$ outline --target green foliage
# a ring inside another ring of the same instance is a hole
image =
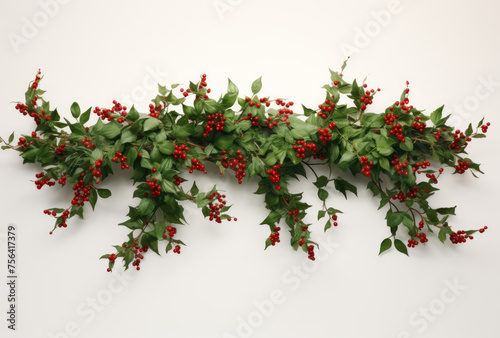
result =
[[[50,209],[55,215],[55,228],[66,227],[66,219],[77,215],[83,218],[84,205],[88,202],[94,210],[99,198],[111,197],[111,190],[98,185],[117,170],[128,170],[136,188],[132,197],[139,199],[135,206],[129,206],[128,218],[119,224],[130,230],[128,241],[114,247],[117,253],[102,256],[113,269],[116,258],[121,258],[126,269],[132,264],[138,268],[139,252],[153,251],[159,254],[159,244],[165,242],[165,252],[180,252],[181,241],[177,238],[177,227],[185,223],[183,201],[194,203],[208,219],[218,222],[233,219],[227,212],[230,208],[216,187],[203,193],[193,181],[189,189],[184,182],[193,171],[206,172],[205,164],[212,162],[223,176],[229,172],[240,182],[244,177],[259,179],[256,194],[262,194],[270,214],[260,223],[269,226],[270,236],[266,241],[266,247],[275,245],[281,222],[289,228],[291,247],[307,252],[310,246],[316,246],[304,217],[311,206],[302,200],[302,193],[296,193],[291,179],[307,178],[306,169],[313,171],[318,198],[317,219],[328,218],[323,230],[330,229],[341,211],[325,205],[327,200],[335,203],[349,192],[356,195],[359,184],[364,184],[380,201],[379,208],[387,208],[386,219],[390,236],[381,242],[379,254],[391,248],[393,243],[396,250],[407,255],[408,249],[404,242],[396,237],[399,228],[407,230],[409,240],[413,241],[434,228],[439,229],[438,237],[442,242],[460,235],[452,231],[448,218],[455,214],[455,207],[432,207],[427,199],[438,191],[436,184],[444,166],[455,170],[459,160],[469,162],[470,173],[480,173],[479,164],[464,156],[468,141],[486,136],[482,119],[474,129],[471,125],[457,138],[447,123],[449,116],[442,117],[443,107],[437,109],[427,116],[409,104],[408,91],[404,91],[399,101],[380,113],[367,111],[377,92],[357,81],[347,82],[342,74],[330,70],[331,82],[325,86],[325,99],[315,110],[302,106],[303,114],[294,110],[292,102],[256,96],[262,91],[262,77],[252,83],[250,96],[240,96],[238,87],[229,79],[226,93],[217,100],[210,97],[205,75],[198,83],[191,82],[188,91],[181,90],[184,97],[177,98],[173,90],[159,84],[159,93],[152,101],[154,107],[148,115],[139,113],[133,105],[127,112],[116,105],[111,109],[102,109],[96,125],[86,127],[92,108],[82,113],[78,103],[73,103],[70,108],[75,124],[63,118],[42,99],[43,91],[30,87],[25,95],[25,108],[36,123],[35,134],[22,136],[15,146],[13,132],[1,148],[18,150],[25,163],[39,163],[45,171],[38,181],[63,181],[72,185],[78,194],[68,207]],[[317,175],[312,165],[328,166],[331,174],[336,167],[346,172],[342,177]],[[35,94],[43,104],[33,105]],[[464,232],[461,236],[469,236],[474,230]]]

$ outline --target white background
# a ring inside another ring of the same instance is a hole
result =
[[[332,191],[329,203],[345,212],[339,218],[339,227],[323,233],[323,220],[313,226],[313,235],[325,244],[315,265],[310,265],[303,253],[294,253],[283,230],[281,245],[263,251],[268,228],[259,224],[266,214],[261,196],[254,195],[256,180],[239,185],[229,177],[195,175],[201,188],[208,189],[215,180],[226,192],[238,221],[221,224],[207,222],[196,208],[185,207],[189,225],[180,227],[177,235],[188,244],[179,255],[147,255],[140,271],[106,273],[106,262],[97,259],[125,240],[127,229],[115,225],[124,220],[128,204],[135,205],[128,171],[106,181],[114,196],[99,202],[94,213],[87,209],[84,221],[72,219],[67,228],[49,237],[53,219],[42,214],[45,208],[65,205],[71,198],[70,189],[56,188],[37,190],[32,180],[40,168],[22,164],[16,152],[1,152],[1,218],[0,275],[7,277],[5,232],[9,223],[18,228],[18,296],[17,331],[6,330],[7,288],[3,281],[0,286],[1,337],[339,337],[497,337],[500,295],[498,287],[500,280],[497,218],[499,119],[496,113],[500,94],[498,3],[490,1],[265,1],[259,0],[123,1],[1,1],[0,8],[1,61],[0,66],[0,135],[5,138],[15,129],[16,136],[33,131],[33,121],[15,111],[13,102],[23,100],[26,87],[40,67],[45,76],[40,87],[48,91],[44,96],[68,119],[71,102],[78,101],[82,107],[110,106],[112,99],[133,101],[143,112],[156,91],[152,83],[187,83],[206,73],[215,97],[226,89],[228,76],[239,86],[241,95],[249,94],[252,80],[263,75],[263,93],[275,97],[286,97],[313,108],[325,97],[320,87],[329,81],[328,68],[338,69],[347,55],[351,55],[345,78],[367,79],[369,86],[382,88],[371,109],[378,112],[398,99],[407,79],[411,84],[411,104],[430,111],[445,103],[456,127],[465,128],[470,120],[477,123],[483,116],[492,123],[487,140],[474,140],[468,150],[485,172],[478,180],[468,175],[444,175],[438,186],[443,189],[432,200],[435,206],[459,206],[452,222],[456,230],[489,226],[489,231],[463,246],[442,245],[432,234],[428,243],[411,250],[409,258],[393,250],[377,257],[380,241],[390,234],[377,201],[359,184],[359,197],[350,196],[348,201]],[[291,187],[292,191],[304,191],[308,202],[314,205],[308,219],[314,223],[318,202],[310,178]]]

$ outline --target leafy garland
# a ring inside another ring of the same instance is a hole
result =
[[[24,103],[17,103],[16,110],[35,119],[36,128],[31,135],[22,135],[16,146],[13,133],[1,148],[17,150],[25,163],[40,163],[44,170],[35,176],[37,188],[70,182],[75,192],[69,207],[48,209],[43,212],[55,218],[54,229],[67,227],[67,221],[76,215],[83,218],[83,208],[87,201],[94,208],[99,197],[109,198],[111,191],[97,186],[112,173],[114,165],[131,172],[136,188],[133,197],[141,199],[137,205],[129,208],[128,219],[119,224],[130,229],[127,241],[114,247],[116,252],[101,257],[109,262],[108,272],[113,268],[117,258],[123,258],[125,270],[131,264],[139,270],[143,254],[149,250],[159,253],[158,241],[166,241],[166,252],[180,253],[182,242],[176,234],[178,225],[185,223],[181,201],[191,201],[213,222],[231,221],[225,199],[215,186],[209,192],[200,192],[195,181],[189,189],[182,184],[187,172],[202,171],[206,174],[205,163],[213,162],[223,176],[229,168],[240,184],[243,178],[260,177],[256,194],[263,194],[269,214],[261,223],[269,226],[270,234],[266,241],[266,248],[280,242],[280,221],[284,219],[291,236],[291,246],[296,250],[300,248],[313,260],[316,243],[312,240],[309,225],[304,222],[306,210],[312,206],[302,201],[302,193],[294,193],[289,187],[290,179],[306,175],[305,167],[310,168],[316,177],[314,184],[318,189],[318,197],[322,204],[317,216],[318,220],[326,217],[325,231],[336,224],[340,210],[327,206],[325,202],[329,194],[325,187],[331,182],[346,198],[348,192],[357,194],[356,187],[341,177],[317,176],[311,165],[325,165],[351,171],[353,178],[364,180],[374,196],[380,197],[379,209],[388,205],[386,216],[391,235],[382,241],[379,254],[389,249],[393,243],[398,251],[408,255],[407,247],[427,242],[426,231],[437,229],[439,238],[443,243],[448,237],[453,244],[466,242],[478,230],[454,231],[448,223],[448,216],[455,214],[455,207],[432,208],[426,200],[438,190],[435,186],[444,168],[435,171],[429,162],[453,168],[456,174],[481,172],[478,164],[465,157],[465,150],[471,139],[484,137],[489,125],[480,121],[475,129],[471,125],[463,132],[445,124],[450,116],[442,117],[443,106],[428,115],[410,105],[408,83],[399,100],[381,113],[366,112],[379,89],[368,90],[366,84],[348,83],[341,74],[331,71],[331,83],[323,87],[326,92],[325,100],[315,110],[303,107],[303,115],[294,113],[294,102],[257,95],[262,88],[261,78],[254,81],[251,87],[252,95],[241,98],[237,87],[229,80],[227,93],[218,100],[210,99],[205,74],[198,83],[191,82],[186,90],[173,84],[170,89],[159,85],[159,93],[150,105],[149,114],[140,114],[134,107],[128,108],[115,101],[110,109],[93,108],[93,113],[100,117],[95,125],[85,126],[91,115],[91,108],[82,113],[76,102],[70,107],[74,122],[60,116],[42,97],[45,92],[38,88],[41,77],[40,70],[27,90]],[[407,245],[396,236],[401,225],[407,229],[408,239]],[[338,102],[344,95],[350,100],[349,105]],[[181,93],[180,98],[175,96],[174,91]],[[183,108],[181,113],[173,108]]]

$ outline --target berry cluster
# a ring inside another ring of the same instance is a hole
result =
[[[202,74],[200,83],[199,84],[198,89],[205,88],[207,87],[207,81],[206,83],[207,76],[206,74]],[[207,93],[209,93],[211,92],[210,88],[208,88],[207,91]],[[209,97],[207,96],[208,97],[203,97],[206,99]]]
[[[373,164],[373,162],[369,160],[367,156],[362,156],[360,157],[361,167],[362,165],[361,173],[368,177],[371,175],[371,167]]]
[[[293,149],[297,152],[296,156],[299,157],[305,158],[305,151],[308,150],[315,152],[317,151],[315,143],[307,143],[303,140],[298,140],[294,146],[293,144]]]
[[[169,225],[169,226],[166,227],[164,233],[162,237],[165,239],[167,239],[168,238],[166,232],[168,232],[168,236],[171,238],[173,238],[177,231],[175,227]]]
[[[268,128],[272,130],[275,126],[277,126],[279,121],[278,120],[274,120],[274,122],[272,117],[268,117],[266,121],[263,122],[268,126]],[[288,122],[289,124],[289,121],[285,121]]]
[[[216,131],[224,131],[224,127],[226,118],[222,113],[217,113],[215,114],[208,114],[207,117],[208,120],[207,123],[203,137],[208,137],[210,132],[214,130],[214,127]]]
[[[175,180],[174,184],[178,186],[184,181],[184,180],[177,175],[173,175],[175,176],[173,177]]]
[[[96,148],[95,147],[96,145],[95,144],[91,142],[90,138],[87,137],[87,138],[82,139],[81,142],[84,146],[90,149]]]
[[[252,113],[248,113],[247,117],[244,118],[244,120],[250,120],[252,125],[252,126],[257,127],[259,126],[259,117],[257,116],[252,116]]]
[[[452,134],[452,135],[454,139],[452,143],[450,145],[450,149],[456,150],[460,150],[461,148],[460,144],[460,140],[463,139],[465,140],[464,144],[464,148],[466,147],[471,140],[471,138],[464,135],[464,133],[457,129]]]
[[[175,245],[174,250],[173,248],[173,252],[179,254],[181,253],[180,250],[181,249],[180,245]]]
[[[50,177],[48,175],[46,178],[42,179],[41,178],[45,175],[44,172],[41,172],[35,175],[38,180],[35,181],[36,186],[37,184],[37,189],[39,189],[39,190],[45,185],[46,185],[50,187],[55,185],[55,181],[50,181]]]
[[[62,155],[66,150],[65,148],[66,144],[64,141],[56,150],[56,154],[58,155]]]
[[[282,229],[279,227],[275,227],[269,237],[272,246],[275,246],[275,244],[280,242],[280,236],[279,231]]]
[[[315,245],[310,245],[307,247],[308,251],[308,258],[313,261],[315,261],[314,246]]]
[[[184,88],[180,88],[180,92],[183,93],[183,96],[186,97],[191,93],[191,91],[188,87],[185,91]]]
[[[400,141],[404,143],[405,141],[403,133],[402,125],[399,123],[397,123],[392,125],[392,129],[389,132],[390,135],[395,135],[398,139]]]
[[[486,227],[485,225],[484,227],[479,229],[478,231],[481,233],[485,233],[483,232],[488,229],[487,225]]]
[[[426,123],[424,122],[420,122],[421,120],[421,116],[416,116],[415,119],[416,120],[412,123],[411,127],[418,131],[421,134],[423,134],[424,130],[426,127]]]
[[[89,196],[91,191],[91,185],[89,185],[85,186],[83,178],[84,178],[85,174],[81,173],[80,175],[81,177],[79,181],[72,188],[75,192],[74,191],[74,196],[71,202],[72,205],[78,205],[83,206],[85,202],[89,200]]]
[[[17,145],[21,147],[20,150],[22,153],[25,149],[25,148],[29,147],[30,144],[27,141],[25,137],[20,137]]]
[[[405,142],[402,126],[400,123],[396,123],[396,121],[399,117],[399,115],[388,113],[384,118],[386,125],[390,125],[393,127],[392,128],[389,132],[390,135],[395,135],[401,142]]]
[[[17,103],[15,107],[16,110],[20,110],[18,111],[25,116],[28,114],[28,106],[22,103]]]
[[[331,100],[327,98],[323,104],[319,104],[318,107],[320,110],[320,112],[318,112],[318,115],[324,119],[326,119],[330,114],[336,106],[335,102],[333,102],[334,97],[332,94]]]
[[[362,103],[360,107],[361,111],[365,111],[368,105],[372,104],[373,103],[373,99],[375,92],[374,88],[369,90],[366,90],[364,96],[360,98],[361,103]],[[367,84],[363,84],[363,88],[367,88]],[[378,88],[377,91],[380,91],[380,88]]]
[[[34,89],[37,89],[39,84],[39,82],[41,79],[41,70],[39,69],[36,75],[35,79],[31,85],[30,87]]]
[[[458,164],[454,166],[454,167],[459,174],[463,174],[468,168],[469,170],[470,162],[465,160],[459,159],[458,162]]]
[[[129,169],[130,167],[130,165],[126,163],[127,159],[127,157],[122,154],[123,153],[117,151],[116,153],[115,151],[115,157],[111,160],[114,162],[120,160],[121,164],[121,168],[122,170]]]
[[[187,155],[186,152],[189,151],[189,147],[188,147],[184,144],[180,144],[182,145],[174,145],[175,151],[174,149],[173,155],[174,159],[180,159],[184,160],[187,159]]]
[[[216,191],[217,192],[215,192],[208,196],[208,200],[213,201],[208,204],[208,206],[210,211],[209,214],[209,220],[211,221],[215,220],[217,223],[221,223],[220,212],[221,214],[221,209],[226,205],[226,201],[223,199],[227,196],[221,194]],[[214,201],[217,200],[217,202]]]
[[[146,179],[146,183],[147,183],[151,190],[151,197],[155,197],[160,195],[161,193],[161,188],[158,184],[157,182],[157,178],[153,178],[152,180],[148,179]],[[147,192],[143,195],[147,196],[148,193]]]
[[[405,162],[402,162],[398,159],[396,154],[393,155],[393,160],[390,161],[391,165],[393,165],[396,170],[398,174],[406,176],[408,176],[408,172],[404,170],[407,167],[408,163],[408,159],[405,160]]]
[[[329,128],[327,127],[323,129],[322,128],[318,128],[319,138],[323,145],[326,145],[328,141],[331,141],[331,133]]]
[[[66,173],[65,171],[62,176],[59,178],[58,183],[64,186],[66,183],[66,178],[67,180]]]
[[[90,168],[89,166],[89,171],[92,171],[92,175],[97,179],[101,177],[102,177],[102,173],[100,170],[101,167],[103,162],[103,159],[99,159],[95,161],[95,168],[91,166]],[[98,182],[100,181],[96,181],[96,184],[100,183]]]
[[[473,240],[474,237],[464,232],[466,231],[460,230],[456,232],[453,231],[451,235],[450,236],[450,241],[454,244],[466,243],[467,239]]]
[[[284,166],[280,163],[273,165],[273,169],[266,170],[269,175],[269,177],[271,180],[275,185],[275,187],[278,191],[281,190],[281,186],[279,184],[280,179],[280,175],[277,170],[283,167]]]
[[[55,211],[45,210],[44,209],[43,213],[49,215],[50,217],[50,215],[55,217],[57,214]]]
[[[427,173],[426,176],[429,180],[430,183],[437,184],[438,182],[437,178],[442,174],[444,169],[440,167],[438,176],[434,175],[436,174]]]
[[[400,202],[404,202],[405,201],[409,198],[409,199],[416,198],[418,193],[420,190],[420,189],[415,187],[411,187],[405,195],[401,190],[401,186],[397,188],[400,189],[398,193],[392,196],[393,201],[394,200],[398,199]]]
[[[237,157],[232,159],[228,159],[227,155],[222,157],[222,164],[225,168],[229,167],[233,169],[235,169],[235,176],[237,179],[239,184],[242,184],[242,179],[247,175],[244,171],[246,167],[246,165],[247,159],[242,157],[244,156],[241,154],[241,150],[237,150],[236,153]],[[227,153],[224,149],[222,152],[223,156]]]
[[[485,124],[481,125],[481,127],[482,133],[486,133],[488,131],[488,127],[491,125],[490,122],[488,122],[484,125]]]
[[[297,223],[298,221],[299,209],[293,209],[288,212],[290,216],[293,216],[294,218],[294,222]]]
[[[191,161],[191,166],[187,166],[188,170],[189,168],[189,173],[193,173],[194,169],[195,170],[201,171],[206,174],[207,172],[205,169],[205,165],[201,163],[198,159],[194,158],[192,158]]]
[[[428,240],[425,233],[421,232],[414,237],[418,237],[420,242],[420,243],[424,243],[428,242]],[[413,238],[411,239],[409,239],[408,242],[407,246],[410,248],[414,248],[415,246],[419,244],[419,242]]]
[[[416,172],[420,174],[420,172],[418,171],[421,167],[421,169],[425,169],[430,166],[430,162],[425,160],[426,161],[420,162],[415,162],[415,163],[412,168],[413,172]]]
[[[146,253],[149,249],[149,247],[146,243],[145,245],[141,247],[135,242],[134,241],[132,249],[134,254],[134,260],[132,263],[132,265],[136,267],[136,270],[140,270],[140,266],[139,266],[141,262],[144,257],[142,254],[142,253]]]
[[[290,124],[290,121],[288,121],[289,115],[291,115],[295,112],[289,108],[294,105],[294,101],[286,102],[284,100],[278,99],[277,98],[276,103],[276,104],[281,107],[278,112],[279,116],[279,119],[284,122],[288,125]],[[265,106],[269,106],[269,102],[267,102]]]
[[[405,90],[405,97],[403,100],[395,102],[395,106],[400,106],[401,110],[406,113],[409,113],[412,108],[413,110],[413,106],[411,105],[408,106],[409,102],[409,100],[408,96],[410,89],[408,88],[409,84],[409,81],[406,81],[406,85],[407,87]],[[392,108],[391,106],[391,110],[392,112]]]
[[[338,217],[336,214],[333,214],[331,217],[334,222],[333,221],[333,226],[336,226],[334,227],[338,226],[338,221],[337,223]]]
[[[161,112],[162,108],[161,103],[156,106],[153,104],[149,104],[149,111],[150,113],[148,115],[155,118],[158,118]]]
[[[395,121],[399,118],[399,115],[394,114],[392,113],[388,113],[384,118],[386,126],[387,125],[393,125]]]

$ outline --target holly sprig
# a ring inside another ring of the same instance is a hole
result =
[[[480,166],[468,157],[466,147],[473,138],[484,138],[490,124],[480,121],[474,129],[471,123],[464,132],[447,125],[449,116],[442,116],[443,106],[427,115],[410,104],[408,82],[400,98],[382,113],[368,112],[379,89],[368,89],[366,83],[347,82],[341,73],[330,70],[330,83],[324,86],[325,98],[315,110],[302,106],[303,114],[295,112],[293,101],[259,95],[262,88],[261,77],[251,83],[251,95],[240,97],[236,84],[228,80],[227,92],[218,99],[212,98],[205,73],[196,83],[190,82],[187,88],[159,86],[158,94],[151,102],[148,114],[138,112],[134,106],[127,108],[115,100],[110,108],[90,108],[82,112],[78,103],[73,103],[70,109],[73,121],[61,116],[43,97],[44,91],[38,88],[42,78],[40,70],[27,89],[24,103],[18,102],[15,108],[21,113],[34,119],[37,128],[29,135],[22,135],[14,145],[14,132],[7,140],[1,139],[3,149],[17,150],[25,163],[39,163],[44,170],[37,175],[36,187],[71,184],[75,193],[67,207],[46,209],[44,213],[55,218],[54,230],[67,227],[67,220],[76,216],[83,218],[84,205],[89,204],[94,209],[99,198],[109,198],[111,191],[99,185],[117,169],[129,171],[136,187],[132,196],[140,201],[129,209],[126,220],[119,224],[130,229],[127,240],[120,245],[114,246],[116,252],[100,257],[107,260],[111,272],[117,258],[122,258],[126,270],[132,264],[138,271],[145,253],[151,250],[159,254],[159,242],[166,242],[165,251],[179,253],[183,243],[177,236],[178,227],[186,223],[182,201],[190,201],[200,208],[204,216],[215,222],[238,220],[229,215],[225,197],[215,185],[210,191],[201,192],[194,181],[190,188],[185,182],[193,171],[207,172],[204,164],[211,162],[217,166],[220,175],[232,174],[240,184],[244,178],[259,177],[257,193],[263,195],[269,215],[260,223],[269,227],[270,233],[264,244],[266,248],[280,242],[280,224],[284,221],[290,233],[289,240],[295,250],[302,249],[313,261],[316,244],[304,219],[311,205],[303,201],[302,193],[294,191],[291,179],[307,178],[307,169],[313,173],[320,203],[317,220],[326,218],[325,231],[338,224],[339,210],[326,204],[332,186],[346,198],[348,193],[357,194],[357,188],[344,177],[318,176],[312,166],[322,165],[351,172],[350,180],[362,181],[380,201],[379,209],[386,208],[386,219],[391,235],[382,241],[379,254],[394,245],[398,251],[408,255],[408,248],[427,242],[427,234],[436,231],[442,243],[448,239],[455,244],[471,240],[475,231],[484,232],[487,227],[476,230],[454,231],[448,221],[450,215],[455,215],[455,207],[432,207],[427,199],[439,190],[436,185],[445,167],[452,168],[454,174],[481,173]],[[98,116],[97,124],[88,125],[92,113]],[[407,244],[403,243],[401,232],[406,232]]]

